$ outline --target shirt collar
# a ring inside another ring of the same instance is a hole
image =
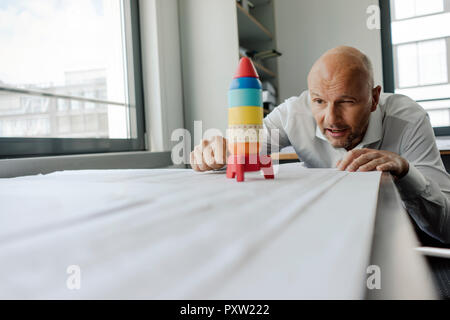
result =
[[[371,113],[367,130],[362,141],[354,148],[358,149],[378,141],[381,140],[382,134],[382,115],[379,104],[376,110]],[[328,142],[328,140],[323,134],[318,125],[316,123],[316,137]]]

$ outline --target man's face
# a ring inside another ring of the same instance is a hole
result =
[[[362,140],[367,129],[371,112],[376,110],[376,103],[374,103],[374,97],[378,103],[378,99],[379,87],[371,90],[366,79],[357,73],[349,72],[334,76],[330,79],[325,79],[319,75],[313,75],[309,80],[309,88],[311,100],[311,109],[317,124],[324,135],[334,148],[344,148],[349,150],[356,146]]]

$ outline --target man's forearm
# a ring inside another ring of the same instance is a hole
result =
[[[431,236],[445,243],[450,243],[450,202],[449,195],[444,193],[438,183],[432,179],[426,177],[421,171],[411,164],[408,174],[396,182],[399,192],[408,212],[418,224],[420,228]]]

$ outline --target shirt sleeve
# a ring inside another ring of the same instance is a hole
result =
[[[287,121],[287,107],[286,103],[283,103],[266,116],[266,117],[263,121],[263,126],[262,145],[261,154],[269,154],[279,152],[283,148],[291,145],[286,132],[285,128]]]
[[[397,186],[407,211],[417,224],[419,228],[434,238],[444,243],[450,243],[450,178],[443,165],[439,151],[436,145],[433,130],[427,115],[424,115],[418,122],[409,126],[402,140],[402,145],[401,156],[408,160],[409,164],[409,169],[408,174],[395,182]]]

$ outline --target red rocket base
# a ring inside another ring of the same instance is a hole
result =
[[[258,171],[262,170],[264,175],[265,179],[274,179],[274,174],[273,170],[272,163],[270,156],[248,155],[229,155],[227,163],[227,178],[235,179],[235,176],[238,183],[244,181],[244,176],[245,172],[249,172]]]

